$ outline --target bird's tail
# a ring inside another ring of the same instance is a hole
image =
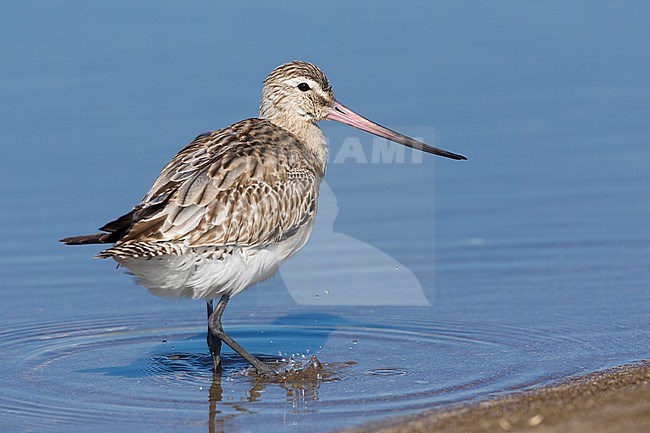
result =
[[[98,244],[111,243],[114,241],[110,239],[112,233],[95,233],[97,234],[84,235],[68,237],[58,241],[69,245],[75,245]]]

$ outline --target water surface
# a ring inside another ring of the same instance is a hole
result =
[[[155,431],[323,431],[545,384],[564,377],[649,357],[650,268],[648,262],[650,200],[648,13],[647,4],[543,3],[472,5],[455,2],[418,5],[408,9],[378,2],[370,11],[359,5],[332,3],[329,8],[291,5],[257,5],[254,12],[205,4],[141,3],[120,7],[98,3],[4,3],[1,14],[3,66],[0,70],[1,195],[4,205],[0,217],[0,357],[2,431]],[[248,349],[270,361],[319,359],[326,366],[327,378],[279,384],[261,383],[247,375],[243,361],[227,351],[224,373],[213,378],[205,341],[205,307],[202,302],[171,301],[151,296],[108,262],[91,259],[98,247],[72,248],[55,243],[61,236],[88,233],[127,210],[141,198],[162,165],[197,134],[255,115],[262,79],[277,64],[297,57],[324,67],[340,100],[381,123],[470,157],[465,163],[412,155],[373,158],[373,150],[382,144],[342,126],[322,125],[331,143],[330,163],[312,243],[275,278],[234,298],[225,314],[224,327]]]

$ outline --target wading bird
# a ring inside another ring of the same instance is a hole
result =
[[[97,255],[101,258],[112,258],[132,272],[139,283],[158,296],[183,297],[206,300],[208,313],[208,344],[215,370],[219,370],[221,343],[225,343],[244,358],[263,376],[272,376],[275,370],[246,351],[223,330],[221,318],[230,298],[247,288],[273,276],[284,262],[296,253],[307,241],[315,219],[320,185],[325,173],[328,150],[325,139],[316,122],[323,120],[336,120],[411,148],[461,161],[464,156],[432,147],[377,124],[357,114],[337,101],[327,78],[319,68],[307,62],[295,61],[278,66],[264,81],[258,118],[244,120],[222,129],[200,135],[182,150],[165,166],[144,198],[128,213],[100,228],[103,233],[71,237],[60,240],[67,244],[114,244]]]

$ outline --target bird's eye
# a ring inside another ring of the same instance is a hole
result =
[[[298,85],[298,89],[302,91],[302,92],[306,92],[306,91],[310,90],[310,86],[307,83],[303,82]]]

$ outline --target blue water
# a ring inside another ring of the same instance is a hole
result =
[[[565,377],[650,357],[650,126],[650,6],[640,2],[503,2],[493,3],[438,2],[350,4],[345,2],[257,4],[248,8],[205,2],[4,2],[0,7],[0,195],[3,205],[0,214],[0,377],[1,431],[259,431],[319,432],[537,386]],[[461,162],[413,154],[381,154],[383,143],[350,128],[326,123],[321,126],[330,141],[330,162],[312,242],[273,279],[236,297],[226,311],[224,325],[252,353],[275,359],[318,357],[331,371],[330,379],[279,385],[259,383],[247,376],[242,360],[229,354],[223,376],[212,377],[204,340],[205,310],[203,303],[154,298],[109,262],[91,259],[99,247],[70,248],[55,242],[61,237],[89,232],[130,209],[143,195],[164,163],[196,135],[256,114],[262,80],[276,65],[292,59],[312,60],[328,74],[338,99],[371,119],[470,158]]]

